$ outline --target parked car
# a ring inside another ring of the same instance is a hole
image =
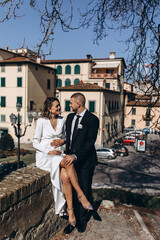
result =
[[[143,132],[141,131],[136,130],[138,131],[130,131],[125,134],[127,136],[138,136],[143,135]]]
[[[144,128],[140,130],[146,134],[154,133],[152,132],[154,131],[150,128]]]
[[[114,144],[122,144],[123,146],[123,142],[122,138],[118,138],[120,139],[115,139],[114,142]]]
[[[111,148],[116,152],[118,156],[128,156],[128,149],[124,146],[116,144],[117,145],[115,145]]]
[[[124,128],[124,131],[136,131],[138,129],[134,126],[129,126],[131,127]]]
[[[123,138],[123,143],[129,145],[134,145],[136,141],[135,142],[135,137],[131,136],[127,136]]]
[[[108,148],[101,148],[103,149],[98,149],[96,150],[97,154],[98,157],[101,158],[115,159],[117,156],[116,152],[112,149]]]

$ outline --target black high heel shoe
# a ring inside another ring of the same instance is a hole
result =
[[[78,199],[81,203],[84,209],[89,210],[87,211],[92,211],[93,209],[92,205],[88,202],[89,204],[88,205],[84,205],[82,201],[82,199],[83,195],[85,198],[85,195],[83,194],[80,196],[78,196]]]

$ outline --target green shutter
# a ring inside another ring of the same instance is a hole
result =
[[[5,78],[3,78],[5,77],[1,78],[1,87],[5,87]]]
[[[66,100],[65,103],[65,111],[70,111],[70,105],[69,107],[70,101]]]
[[[77,77],[74,81],[74,85],[78,85],[80,81]]]
[[[132,108],[132,115],[136,115],[136,108]]]
[[[22,107],[22,97],[17,97],[17,103],[20,103]]]
[[[6,116],[5,115],[1,115],[1,122],[5,122],[6,120]]]
[[[57,79],[56,83],[56,87],[62,87],[62,80],[61,79]]]
[[[95,102],[94,101],[90,101],[89,104],[89,111],[91,112],[95,112]]]
[[[76,65],[74,69],[74,74],[80,74],[80,66],[78,65]]]
[[[65,82],[65,86],[70,86],[71,84],[71,80],[70,79],[66,79]]]
[[[57,75],[63,74],[62,73],[62,68],[63,67],[59,66],[57,68]]]
[[[65,74],[71,74],[71,69],[70,65],[67,65],[65,68]]]
[[[131,125],[134,126],[135,126],[135,119],[132,119],[131,121]]]
[[[6,97],[1,97],[1,107],[5,107],[6,105]]]
[[[22,87],[22,79],[23,78],[19,77],[17,79],[17,87]]]
[[[147,127],[150,126],[150,121],[146,121],[146,125]]]
[[[106,88],[110,89],[110,83],[106,83]]]

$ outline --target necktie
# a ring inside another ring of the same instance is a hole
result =
[[[74,137],[77,130],[79,120],[80,116],[81,115],[76,115],[77,118],[76,119],[73,132],[72,139],[72,143],[74,138]]]

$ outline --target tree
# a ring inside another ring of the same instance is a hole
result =
[[[52,46],[54,38],[54,32],[57,25],[60,24],[60,25],[64,32],[71,28],[70,27],[72,20],[73,13],[72,0],[68,0],[69,9],[67,12],[64,7],[64,2],[67,0],[42,0],[44,1],[36,0],[30,0],[29,3],[31,8],[32,8],[39,13],[40,19],[40,28],[42,37],[36,46],[37,54],[43,53],[42,48],[43,45],[49,45],[49,54],[50,54],[52,50]],[[4,15],[3,13],[0,17],[0,23],[4,22],[11,19],[12,18],[23,17],[23,16],[19,14],[23,4],[24,4],[24,0],[3,0],[5,1],[0,1],[0,6],[3,10]]]
[[[13,150],[15,146],[14,143],[12,136],[10,134],[6,134],[0,138],[0,149],[3,150]]]

